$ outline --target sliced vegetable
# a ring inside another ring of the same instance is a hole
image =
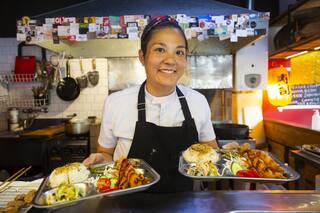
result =
[[[256,170],[254,169],[249,169],[245,170],[239,170],[236,174],[236,176],[245,177],[260,177]]]
[[[238,171],[243,170],[245,169],[239,164],[235,162],[232,162],[231,165],[231,171],[233,175],[236,175]]]
[[[111,182],[110,188],[116,188],[118,184],[118,178],[110,178],[110,182]]]
[[[105,192],[105,191],[110,189],[111,183],[111,182],[108,178],[104,177],[100,177],[97,182],[97,187],[100,192]]]

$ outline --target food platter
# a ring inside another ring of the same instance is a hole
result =
[[[199,173],[194,174],[189,172],[194,164],[186,161],[182,152],[180,156],[178,169],[181,174],[187,177],[191,178],[195,180],[210,181],[216,181],[225,179],[234,180],[238,180],[247,182],[258,183],[281,184],[283,184],[289,181],[293,181],[299,179],[300,175],[295,171],[291,168],[279,160],[274,156],[270,153],[262,151],[267,155],[276,162],[283,172],[281,178],[277,177],[273,177],[253,176],[239,176],[231,172],[231,169],[226,169],[226,164],[228,164],[230,160],[226,158],[223,154],[224,150],[218,149],[217,152],[219,157],[214,164],[215,170],[218,172],[207,175],[202,175],[204,174],[199,175]],[[227,168],[232,168],[232,162],[230,166]],[[205,164],[207,162],[201,162],[201,164]]]
[[[148,164],[144,161],[140,159],[129,159],[129,161],[135,161],[138,170],[143,171],[144,178],[145,176],[148,180],[148,182],[138,186],[123,189],[119,189],[108,191],[100,192],[94,180],[100,177],[99,171],[103,172],[103,168],[112,167],[114,164],[114,162],[96,165],[90,168],[90,176],[88,180],[83,182],[76,183],[65,186],[66,187],[72,187],[76,192],[80,192],[80,196],[76,197],[76,199],[71,200],[52,203],[48,203],[48,196],[52,196],[53,193],[57,193],[61,188],[61,186],[54,188],[50,187],[49,180],[49,176],[46,178],[44,180],[40,186],[33,200],[32,205],[37,208],[41,208],[54,209],[58,208],[77,204],[82,201],[94,198],[106,196],[117,196],[143,191],[155,184],[160,180],[160,175]]]
[[[28,211],[32,206],[30,205],[32,200],[32,196],[33,196],[43,180],[44,179],[36,179],[38,180],[30,181],[13,181],[8,188],[0,193],[0,212],[13,212],[24,213]]]

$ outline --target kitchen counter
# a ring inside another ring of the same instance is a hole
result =
[[[105,197],[88,200],[81,202],[76,205],[65,207],[49,211],[51,212],[68,212],[72,213],[85,212],[202,212],[247,212],[277,212],[281,211],[288,212],[320,212],[320,194],[316,191],[213,191],[211,192],[191,192],[162,194],[144,193],[138,193],[116,197]],[[38,209],[32,208],[30,212],[50,212],[46,209]]]

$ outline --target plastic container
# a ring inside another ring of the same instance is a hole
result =
[[[312,129],[315,130],[320,131],[320,119],[319,110],[315,110],[314,114],[313,112],[312,121]]]

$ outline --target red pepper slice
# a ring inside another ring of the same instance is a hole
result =
[[[245,177],[253,177],[257,178],[260,177],[260,176],[255,169],[250,169],[246,170],[239,170],[236,174],[236,176]]]
[[[114,191],[120,189],[117,187],[113,188],[104,188],[98,191],[105,193],[103,192],[109,192]]]

